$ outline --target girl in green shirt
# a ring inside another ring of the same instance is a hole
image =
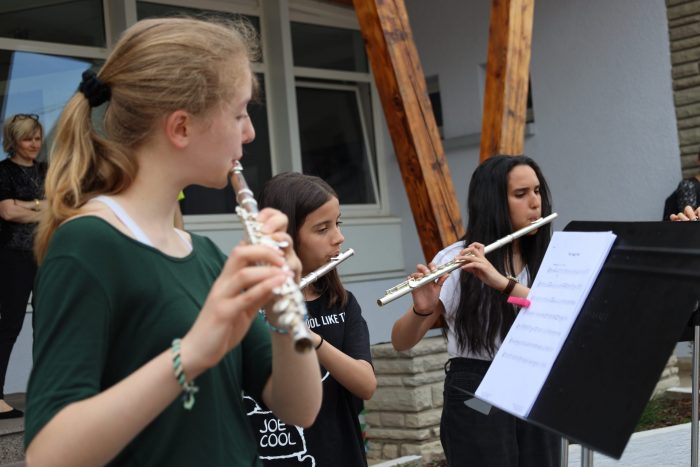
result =
[[[254,440],[241,405],[241,390],[258,395],[284,422],[308,427],[315,419],[321,400],[320,370],[315,352],[297,353],[288,335],[268,332],[256,311],[274,298],[273,290],[302,268],[293,250],[241,243],[226,258],[208,239],[173,228],[174,200],[185,186],[197,184],[212,188],[224,188],[231,166],[242,157],[242,147],[256,136],[246,110],[257,85],[249,63],[255,56],[253,28],[244,24],[230,25],[183,18],[141,20],[124,33],[98,74],[86,70],[78,91],[67,104],[58,125],[45,188],[49,206],[39,226],[35,250],[40,266],[34,300],[35,320],[34,366],[29,385],[26,427],[27,462],[33,465],[254,465],[257,461]],[[286,233],[287,218],[278,211],[267,209],[258,214],[264,232],[277,240],[292,241]],[[93,127],[91,109],[104,105],[104,121]]]

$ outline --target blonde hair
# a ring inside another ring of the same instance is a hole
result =
[[[18,143],[25,138],[32,137],[37,130],[40,130],[43,139],[43,128],[38,120],[38,116],[31,114],[15,114],[6,120],[3,127],[3,150],[10,156],[14,155]]]
[[[132,156],[133,150],[146,141],[158,119],[178,109],[200,116],[221,103],[233,99],[245,76],[250,73],[250,61],[258,59],[257,32],[244,20],[226,22],[188,18],[161,18],[140,21],[125,31],[96,77],[110,87],[111,96],[104,115],[104,136],[97,133],[91,122],[91,110],[87,98],[79,91],[68,101],[58,123],[45,185],[49,206],[38,226],[35,241],[35,251],[38,261],[42,261],[53,233],[63,221],[75,214],[91,198],[99,194],[116,194],[128,188],[135,178],[139,166]]]

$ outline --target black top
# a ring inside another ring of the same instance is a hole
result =
[[[270,467],[291,466],[341,466],[354,467],[367,465],[366,458],[358,416],[363,407],[362,401],[353,395],[332,377],[325,368],[321,367],[323,384],[323,399],[319,414],[313,425],[306,429],[286,425],[280,421],[267,409],[246,396],[249,406],[248,415],[259,443],[259,454],[265,465]],[[329,343],[351,357],[371,362],[368,327],[361,313],[360,305],[350,292],[347,305],[341,309],[336,306],[328,308],[326,294],[315,300],[307,302],[309,328],[320,335]]]
[[[21,166],[8,158],[0,162],[0,201],[7,199],[14,199],[25,201],[44,198],[44,182],[47,168],[44,163],[36,163],[30,167]],[[17,250],[31,250],[33,246],[33,237],[36,223],[22,223],[7,221],[0,217],[0,248],[5,248]]]
[[[695,210],[700,204],[700,182],[697,178],[693,177],[682,181],[681,181],[676,189],[665,201],[664,209],[663,220],[669,220],[669,216],[682,211],[686,206],[690,206]]]

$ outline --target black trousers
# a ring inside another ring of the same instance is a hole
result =
[[[37,269],[35,260],[31,251],[5,249],[1,247],[0,252],[0,398],[4,398],[4,389],[5,379],[11,352],[22,327],[29,298],[32,288]]]
[[[555,467],[560,465],[561,437],[530,424],[494,407],[487,416],[463,404],[472,397],[456,388],[467,390],[473,395],[492,362],[480,360],[461,358],[453,358],[446,363],[446,375],[440,433],[442,444],[449,466],[500,467]]]

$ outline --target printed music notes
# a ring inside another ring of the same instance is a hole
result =
[[[567,336],[583,305],[603,265],[616,237],[612,232],[556,232],[553,236],[529,295],[530,306],[520,312],[495,357],[493,362],[476,392],[478,398],[518,416],[526,417],[535,401]]]

